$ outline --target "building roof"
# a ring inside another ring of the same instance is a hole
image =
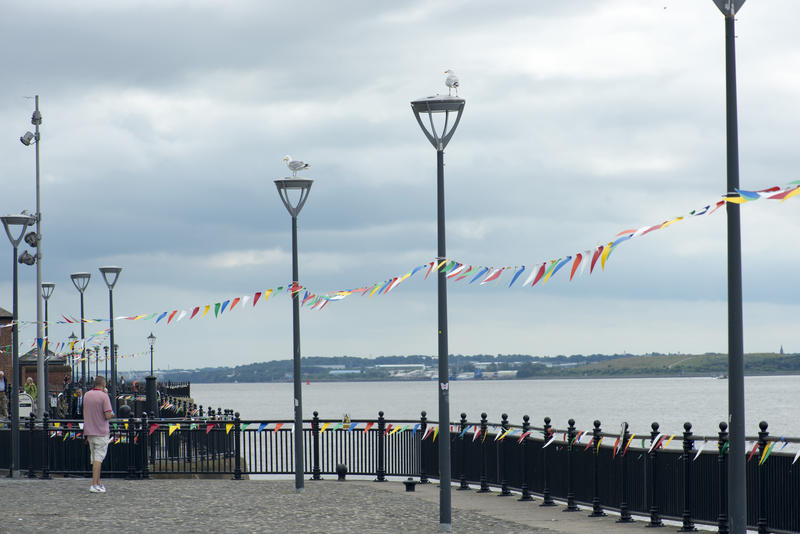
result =
[[[46,361],[49,366],[54,365],[67,365],[67,357],[64,355],[56,356],[51,350],[47,349],[46,356]],[[18,358],[21,365],[35,365],[38,358],[38,352],[36,347]]]
[[[6,318],[10,319],[13,318],[13,314],[10,312],[1,307],[0,308],[0,318]]]

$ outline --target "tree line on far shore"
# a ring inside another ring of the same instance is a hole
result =
[[[614,354],[535,356],[520,354],[501,354],[451,355],[449,362],[452,375],[461,378],[561,378],[645,376],[724,376],[727,372],[727,355],[710,353],[694,355],[649,353],[644,355]],[[303,380],[324,381],[377,380],[410,379],[396,377],[393,368],[380,366],[423,365],[429,369],[437,368],[437,357],[424,355],[395,355],[366,358],[348,356],[328,357],[302,357]],[[244,382],[284,382],[292,380],[293,365],[291,360],[274,360],[229,367],[218,367],[160,372],[159,380],[188,381],[202,383]],[[745,355],[745,374],[800,374],[800,354],[757,353]]]

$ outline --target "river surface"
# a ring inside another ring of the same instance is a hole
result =
[[[464,411],[471,423],[479,421],[481,412],[486,412],[490,422],[499,423],[502,413],[507,413],[512,424],[522,424],[522,415],[529,415],[534,426],[541,427],[545,416],[549,416],[555,428],[566,428],[568,418],[575,418],[578,429],[589,430],[595,418],[601,421],[603,430],[617,432],[622,422],[628,421],[631,431],[640,435],[650,431],[650,422],[658,421],[663,432],[674,433],[683,432],[683,422],[692,422],[694,433],[702,435],[717,434],[719,421],[727,420],[728,380],[702,377],[657,378],[453,381],[450,386],[450,419],[456,421]],[[418,419],[422,410],[426,411],[430,420],[438,420],[437,381],[393,382],[314,382],[302,385],[303,418],[308,420],[316,409],[322,419],[339,419],[345,414],[357,419],[375,419],[379,410],[384,410],[386,419]],[[777,436],[800,437],[800,376],[745,377],[746,435],[757,434],[759,420],[768,421],[770,433]],[[231,409],[240,412],[242,419],[293,419],[293,385],[289,383],[227,383],[223,384],[192,384],[191,392],[197,404]]]

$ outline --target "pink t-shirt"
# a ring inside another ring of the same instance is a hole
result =
[[[109,397],[103,390],[97,389],[92,389],[85,394],[83,402],[84,428],[84,435],[89,436],[106,436],[110,433],[108,421],[105,416],[105,412],[112,412],[112,409]]]

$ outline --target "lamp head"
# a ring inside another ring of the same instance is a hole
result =
[[[151,332],[147,339],[151,348],[153,347],[156,339],[152,332]]]
[[[19,256],[18,261],[20,264],[33,265],[36,263],[36,256],[32,255],[27,251],[25,251]]]
[[[87,272],[72,273],[70,276],[77,290],[81,293],[86,289],[89,283],[91,275]]]
[[[26,227],[33,225],[36,219],[34,217],[23,212],[23,213],[15,215],[8,215],[0,217],[8,237],[14,248],[18,247],[23,237]]]
[[[24,134],[24,135],[20,137],[20,141],[26,146],[30,146],[33,141],[35,136],[32,132],[28,131]]]
[[[73,331],[69,337],[68,336],[69,341],[74,342],[78,339]]]
[[[289,178],[285,178],[274,181],[282,201],[292,217],[297,217],[304,205],[309,195],[313,180],[309,179]],[[294,202],[289,194],[299,193],[297,198]]]
[[[109,290],[113,290],[114,287],[117,282],[120,273],[122,269],[121,267],[111,266],[107,266],[105,267],[100,267],[99,269],[102,274],[107,285]]]
[[[412,111],[419,125],[430,142],[438,150],[444,150],[459,124],[465,104],[465,99],[457,97],[436,95],[418,99],[411,102]],[[443,113],[443,124],[438,132],[434,121],[434,116],[441,117]],[[430,130],[423,121],[423,117],[430,126]],[[454,118],[451,124],[451,114],[455,114]]]
[[[43,299],[48,300],[53,292],[55,287],[55,283],[49,282],[43,282],[41,285],[42,291],[42,295]]]

